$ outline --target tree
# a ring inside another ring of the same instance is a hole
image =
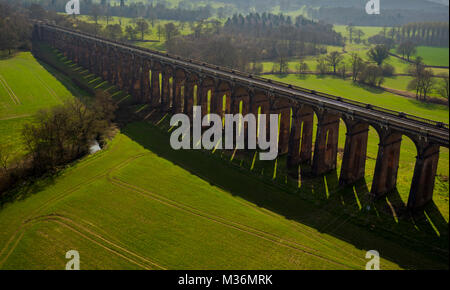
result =
[[[437,91],[440,96],[444,98],[449,99],[449,75],[447,74],[441,76],[441,80],[438,82],[437,87]]]
[[[131,25],[127,25],[125,29],[125,33],[126,33],[128,39],[132,41],[136,39],[137,32]]]
[[[101,139],[107,135],[111,127],[111,109],[115,109],[115,105],[105,105],[106,98],[102,98],[88,107],[76,99],[67,101],[62,105],[38,112],[35,117],[35,122],[25,124],[22,131],[22,135],[27,153],[31,157],[33,169],[36,175],[56,169],[61,166],[82,156],[87,153],[92,142]]]
[[[323,75],[327,73],[328,71],[328,67],[326,59],[324,57],[320,57],[316,59],[317,64],[316,67],[316,68],[320,75]]]
[[[384,45],[376,45],[375,47],[371,48],[368,52],[368,57],[373,61],[379,66],[381,66],[385,60],[389,57],[389,52],[388,48]]]
[[[335,51],[332,52],[326,56],[326,60],[328,64],[332,67],[333,67],[333,73],[336,74],[336,67],[340,64],[343,59],[343,57],[339,52]]]
[[[7,172],[8,168],[9,161],[11,160],[12,155],[12,151],[10,150],[10,146],[9,146],[6,144],[0,144],[0,165],[5,172]]]
[[[6,2],[2,1],[4,2],[0,2],[0,50],[7,50],[8,54],[12,54],[12,51],[19,48],[29,49],[31,45],[30,46],[31,34],[31,25],[28,19],[28,15],[25,15],[23,11],[18,9],[16,6],[11,6]],[[33,10],[31,11],[33,16],[36,16],[42,12],[35,12],[37,11],[42,11],[41,9],[37,9],[38,6],[32,5]]]
[[[161,41],[161,37],[163,33],[163,27],[160,25],[158,25],[157,28],[157,33],[159,41]]]
[[[288,48],[285,44],[281,43],[277,45],[276,50],[278,61],[278,65],[277,67],[280,74],[286,73],[288,70],[287,56],[288,52]]]
[[[367,65],[361,73],[359,77],[359,81],[366,84],[373,86],[380,86],[384,82],[384,78],[382,70],[380,67],[372,64],[368,65]]]
[[[148,22],[144,19],[142,18],[138,18],[135,23],[136,27],[136,30],[140,32],[141,36],[141,39],[143,42],[145,34],[149,32],[149,26]]]
[[[107,25],[105,28],[105,35],[109,38],[116,40],[120,39],[122,36],[122,29],[120,25],[118,24],[114,24],[112,25]]]
[[[349,40],[351,44],[353,40],[353,33],[355,28],[354,28],[353,24],[349,24],[346,28],[347,32],[348,30],[349,36]]]
[[[175,23],[170,22],[170,23],[165,24],[164,30],[166,38],[167,41],[173,40],[171,39],[179,34],[179,30],[178,29],[174,24]]]
[[[400,43],[397,48],[397,52],[401,54],[403,54],[402,55],[404,59],[406,55],[407,60],[410,61],[410,57],[416,53],[417,51],[416,46],[413,42],[409,41],[405,41],[405,42]]]
[[[365,34],[361,29],[357,29],[356,31],[357,39],[357,43],[361,43],[361,37],[365,35]]]
[[[300,61],[296,66],[297,73],[302,74],[303,74],[309,69],[308,65],[305,61],[301,60]]]
[[[98,31],[99,24],[98,23],[100,17],[101,11],[99,5],[92,5],[92,7],[90,13],[90,19],[94,21],[96,29],[95,30],[95,35],[97,35]]]
[[[365,64],[363,60],[358,54],[354,53],[352,53],[351,57],[352,75],[352,79],[355,83],[356,82],[360,74],[364,69],[365,68]]]
[[[340,64],[337,70],[339,75],[345,80],[347,75],[347,67],[345,63],[341,63],[343,64]]]
[[[219,34],[220,32],[220,30],[222,26],[221,22],[217,20],[212,20],[212,25],[214,30],[216,34]]]
[[[409,82],[408,86],[408,90],[416,90],[416,99],[426,101],[428,95],[435,85],[435,81],[433,71],[425,68],[425,67],[422,63],[414,64],[410,70],[414,78]]]

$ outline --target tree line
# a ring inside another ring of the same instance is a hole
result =
[[[30,11],[21,7],[21,6],[1,0],[0,3],[0,51],[6,51],[10,54],[17,49],[29,50],[31,46],[31,38],[30,38],[32,27],[31,23],[29,21]]]
[[[282,40],[299,41],[319,44],[336,45],[342,45],[343,41],[341,35],[333,30],[333,26],[325,23],[312,21],[307,19],[302,16],[298,16],[293,21],[292,17],[281,14],[261,13],[251,13],[245,16],[241,14],[236,14],[228,18],[224,26],[224,31],[230,34],[243,34],[249,37],[264,38],[269,38]]]
[[[262,66],[258,61],[276,59],[274,70],[282,72],[286,66],[287,58],[326,53],[326,45],[320,45],[328,40],[333,43],[340,40],[339,35],[331,32],[329,27],[299,17],[295,23],[282,15],[262,14],[251,14],[247,16],[236,15],[229,19],[223,27],[219,21],[201,22],[192,25],[193,34],[183,36],[175,32],[172,37],[166,37],[166,49],[171,53],[191,58],[199,59],[214,64],[255,73],[262,73]],[[307,33],[315,34],[316,36],[308,38]],[[273,29],[260,29],[265,25]],[[328,39],[325,35],[332,35]],[[164,28],[167,34],[167,27]],[[317,39],[323,36],[321,40]]]
[[[319,74],[324,75],[330,73],[341,77],[345,80],[349,74],[353,82],[357,82],[373,86],[380,86],[384,83],[385,77],[389,77],[395,75],[395,68],[391,65],[385,62],[390,57],[388,48],[384,45],[376,45],[369,50],[367,54],[369,61],[365,61],[362,57],[355,53],[351,53],[350,64],[345,63],[342,53],[335,51],[316,59],[316,69]],[[438,79],[431,69],[426,68],[421,57],[417,57],[410,67],[408,71],[413,77],[406,89],[415,91],[417,100],[423,101],[427,101],[432,92],[448,100],[449,98],[449,74],[439,75]],[[304,73],[306,65],[301,59],[297,67],[298,73]]]
[[[358,26],[401,26],[410,23],[412,20],[416,22],[438,21],[447,22],[449,17],[448,7],[441,5],[437,6],[429,2],[425,5],[413,7],[409,2],[413,0],[406,0],[403,7],[401,6],[390,9],[386,6],[391,1],[384,1],[382,13],[377,15],[368,15],[364,9],[365,5],[362,3],[356,7],[346,7],[342,5],[341,7],[328,6],[312,7],[307,8],[306,11],[309,17],[329,23],[345,25],[349,25],[351,23]]]

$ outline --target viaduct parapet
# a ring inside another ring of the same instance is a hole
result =
[[[34,41],[43,41],[62,52],[65,56],[130,94],[135,103],[145,103],[170,113],[185,113],[192,117],[194,104],[201,106],[204,115],[208,112],[220,114],[280,114],[279,154],[287,154],[288,166],[296,169],[302,163],[311,163],[313,175],[321,175],[336,169],[337,163],[339,127],[342,119],[347,130],[342,164],[339,181],[341,185],[351,184],[365,177],[365,169],[369,127],[373,127],[379,135],[378,152],[371,191],[372,196],[380,197],[395,189],[399,164],[400,150],[403,136],[407,136],[415,143],[417,150],[416,162],[407,206],[411,209],[420,208],[432,200],[440,147],[449,147],[449,125],[399,112],[265,79],[233,70],[138,47],[47,24],[39,23],[34,25],[33,36]],[[313,141],[313,126],[314,114],[318,121],[316,137]]]

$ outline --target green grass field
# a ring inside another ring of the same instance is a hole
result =
[[[272,75],[265,75],[264,77],[301,86],[306,88],[324,92],[363,102],[388,108],[393,110],[400,111],[430,119],[449,123],[449,107],[442,105],[430,104],[421,102],[392,94],[378,89],[365,86],[360,84],[354,83],[349,79],[345,81],[340,78],[331,76],[323,77],[312,75],[301,78],[297,75],[288,75],[284,76]]]
[[[160,131],[143,123],[136,123],[129,126],[111,142],[105,151],[85,159],[63,173],[56,180],[42,180],[41,190],[30,189],[25,200],[6,205],[0,212],[0,268],[5,269],[63,269],[65,264],[65,252],[76,248],[80,253],[82,269],[319,269],[363,269],[366,261],[364,257],[366,250],[377,248],[382,252],[381,267],[386,270],[412,266],[419,259],[422,267],[446,267],[376,234],[364,228],[348,223],[344,217],[334,217],[321,208],[256,179],[248,182],[249,177],[205,157],[199,152],[179,152],[168,150]],[[170,154],[186,166],[193,163],[202,164],[188,171],[144,148],[151,148],[159,154]],[[217,186],[196,176],[209,171]],[[288,216],[276,212],[281,203],[285,203]],[[219,187],[224,183],[237,191],[230,192]],[[344,242],[339,235],[344,235],[353,242]]]
[[[416,56],[420,56],[422,57],[425,64],[435,66],[449,66],[449,48],[447,47],[434,47],[421,46],[417,47],[417,52]]]
[[[10,144],[15,147],[14,151],[20,153],[21,149],[20,144],[20,134],[22,125],[29,120],[31,116],[39,110],[51,107],[62,103],[66,100],[75,96],[82,96],[83,92],[80,90],[71,91],[65,86],[65,82],[62,83],[41,64],[28,52],[20,52],[12,58],[0,60],[0,138],[2,143]]]
[[[168,118],[159,121],[162,116],[155,116],[151,121],[128,124],[100,153],[86,157],[54,177],[40,180],[34,184],[21,187],[10,193],[12,201],[4,204],[0,210],[0,269],[65,269],[65,253],[70,250],[80,251],[81,269],[364,269],[366,251],[376,249],[381,253],[381,269],[448,268],[448,150],[442,150],[433,204],[426,209],[426,217],[413,223],[407,218],[398,218],[395,208],[407,197],[416,153],[411,141],[405,137],[402,148],[398,185],[398,192],[374,204],[369,203],[367,191],[370,186],[377,146],[377,136],[371,131],[369,140],[366,182],[340,190],[336,183],[342,157],[339,153],[338,171],[316,179],[291,180],[286,174],[284,155],[274,162],[255,162],[251,169],[246,155],[231,160],[225,152],[175,151],[169,147]],[[435,119],[448,119],[448,110],[422,106],[412,103],[407,106],[411,111],[428,116],[435,114]],[[333,79],[318,80],[313,85],[319,90],[333,92]],[[406,107],[406,103],[387,95],[382,98],[373,91],[370,98]],[[363,96],[364,88],[341,87],[341,90],[352,92],[352,98]],[[102,80],[83,74],[85,81],[93,86],[101,86]],[[54,59],[81,73],[61,56],[54,55]],[[339,146],[343,147],[345,128],[341,128]],[[289,77],[281,81],[295,82]]]

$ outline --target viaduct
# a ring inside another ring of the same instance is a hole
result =
[[[399,112],[265,79],[233,70],[138,47],[43,23],[36,23],[33,32],[33,41],[43,41],[62,52],[65,56],[130,94],[135,103],[146,103],[165,112],[176,113],[184,112],[192,117],[193,105],[201,105],[203,113],[232,114],[243,113],[280,114],[279,154],[287,154],[288,166],[294,168],[301,163],[311,163],[313,175],[321,175],[336,169],[337,163],[339,127],[342,119],[347,129],[344,153],[339,181],[341,185],[351,184],[364,177],[368,139],[369,125],[377,131],[379,138],[378,152],[371,191],[373,197],[380,197],[395,189],[396,185],[402,137],[407,136],[415,143],[417,150],[416,162],[407,206],[412,210],[422,207],[432,199],[440,147],[449,147],[449,125]],[[315,114],[318,120],[317,129],[313,152],[313,118]]]

